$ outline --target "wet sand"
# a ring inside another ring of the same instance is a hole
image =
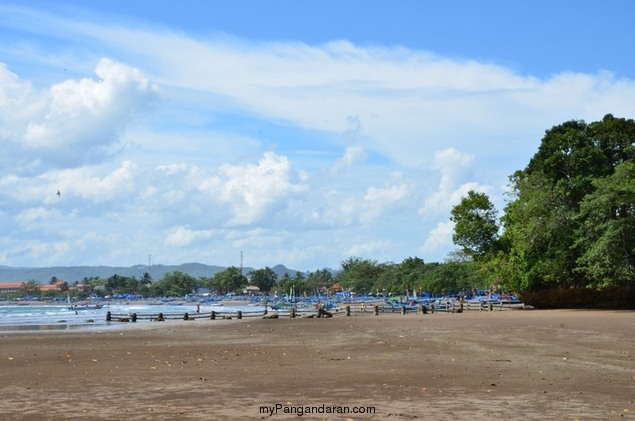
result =
[[[635,419],[635,313],[602,311],[532,311],[471,312],[460,314],[357,314],[347,317],[340,314],[331,319],[263,319],[174,321],[141,323],[121,329],[57,332],[0,334],[0,385],[2,396],[1,420],[104,420],[189,419],[193,420],[298,419],[297,411],[304,410],[302,419],[349,420],[588,420]],[[352,411],[362,407],[373,414],[307,414],[306,411]],[[271,416],[259,407],[277,407],[279,411]]]

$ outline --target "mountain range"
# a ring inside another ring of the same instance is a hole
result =
[[[142,277],[147,271],[154,281],[159,280],[167,273],[176,271],[188,274],[194,277],[209,277],[226,269],[225,267],[195,263],[185,263],[178,265],[136,265],[128,267],[96,266],[68,266],[46,267],[18,267],[0,266],[0,282],[21,282],[33,280],[43,283],[48,283],[54,277],[70,283],[92,277],[107,278],[114,275]],[[298,271],[289,269],[282,265],[277,265],[271,268],[280,278],[286,273],[294,277]],[[254,268],[244,267],[242,273],[247,274]]]

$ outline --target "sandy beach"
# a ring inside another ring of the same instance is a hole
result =
[[[635,419],[635,313],[602,311],[532,311],[471,312],[460,314],[357,314],[326,319],[299,318],[146,322],[120,329],[56,332],[2,333],[0,353],[1,420],[111,420],[190,419],[194,420],[297,419],[300,411],[303,419],[362,420],[590,420]]]

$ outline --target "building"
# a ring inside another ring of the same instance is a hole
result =
[[[20,292],[20,290],[24,281],[11,281],[9,282],[0,282],[0,293],[16,293]],[[38,289],[42,292],[51,291],[60,291],[62,286],[64,282],[63,281],[59,281],[52,285],[46,284],[41,284]]]
[[[19,292],[20,289],[23,283],[24,282],[0,282],[0,293],[12,293]]]

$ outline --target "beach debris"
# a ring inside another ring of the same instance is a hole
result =
[[[268,313],[262,316],[263,319],[278,319],[279,317],[278,313],[274,312],[270,312],[272,313]]]

